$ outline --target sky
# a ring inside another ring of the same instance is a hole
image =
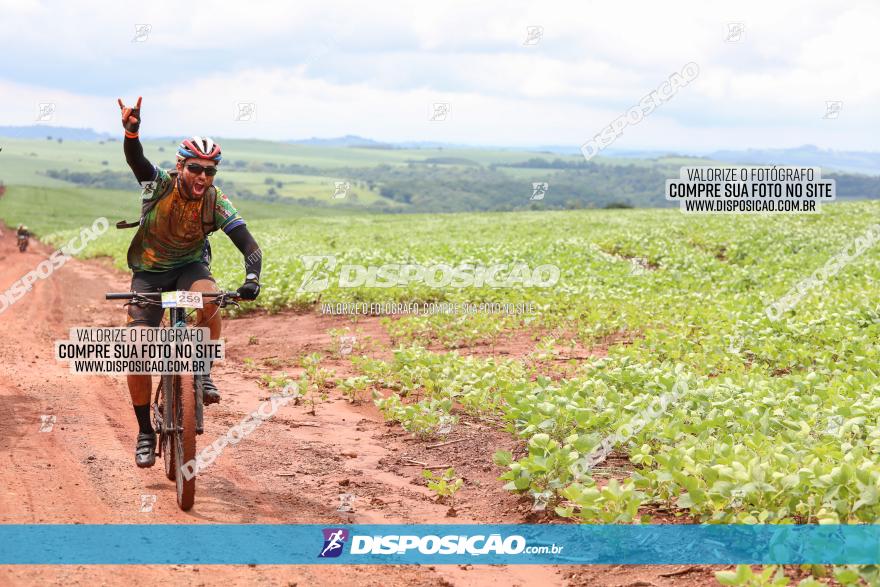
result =
[[[210,3],[0,0],[0,38],[5,39],[0,66],[0,125],[50,124],[121,133],[117,96],[130,103],[142,94],[142,136],[202,135],[280,140],[353,134],[388,142],[429,141],[496,146],[582,145],[691,62],[699,65],[699,75],[617,136],[612,148],[696,151],[813,145],[840,150],[876,150],[880,78],[872,67],[880,61],[880,3],[865,0],[836,4],[809,1],[579,2],[454,2],[214,1]],[[53,104],[51,113],[40,116],[40,104]]]

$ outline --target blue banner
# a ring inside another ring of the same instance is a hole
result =
[[[870,525],[580,525],[558,524],[530,525],[230,525],[199,524],[183,525],[0,525],[0,564],[559,564],[880,564],[880,526]]]

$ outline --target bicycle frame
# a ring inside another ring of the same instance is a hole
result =
[[[163,419],[159,414],[158,407],[161,399],[164,414],[171,414],[171,404],[174,400],[177,393],[180,393],[179,384],[175,386],[175,380],[178,376],[168,374],[160,376],[152,406],[153,410],[155,428],[159,431],[160,437],[157,446],[157,456],[162,456],[161,448],[163,436],[173,432],[179,432],[173,424],[169,425],[167,417]],[[204,432],[203,416],[204,412],[203,397],[203,390],[200,378],[196,378],[195,388],[196,392],[195,412],[196,416],[196,434],[200,435]],[[168,308],[168,320],[170,328],[186,328],[186,308]],[[165,393],[165,390],[171,390],[171,393]]]
[[[159,435],[156,454],[164,459],[166,477],[176,482],[179,507],[186,511],[194,504],[195,484],[194,475],[188,477],[184,470],[185,460],[195,459],[195,436],[203,433],[204,395],[202,378],[194,374],[161,374],[152,403],[154,427]],[[160,305],[161,292],[140,293],[135,292],[105,294],[106,299],[122,299],[130,303]],[[203,292],[202,296],[220,308],[230,303],[237,306],[238,292]],[[187,307],[168,307],[168,328],[187,328]],[[187,426],[194,426],[194,432]]]

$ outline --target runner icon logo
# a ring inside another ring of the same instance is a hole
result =
[[[341,555],[346,541],[349,537],[349,530],[338,528],[325,528],[322,531],[324,537],[323,548],[318,558],[333,558]]]

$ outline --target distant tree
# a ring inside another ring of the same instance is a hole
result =
[[[101,163],[101,165],[105,166],[109,165],[109,162],[107,160],[103,160]]]
[[[63,143],[63,139],[62,137],[58,137],[57,140],[58,144]]]

